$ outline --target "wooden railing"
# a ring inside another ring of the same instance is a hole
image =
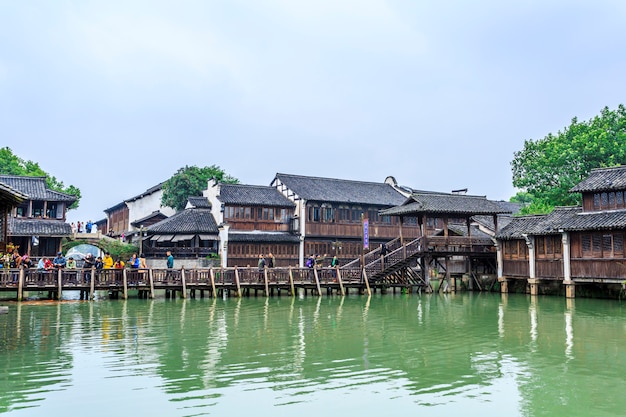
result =
[[[154,294],[155,289],[179,291],[184,294],[189,290],[209,290],[215,297],[219,289],[230,289],[240,295],[245,288],[263,289],[267,295],[270,288],[287,288],[293,295],[295,288],[306,288],[313,289],[320,293],[322,288],[333,289],[344,293],[345,288],[369,288],[361,268],[344,269],[334,268],[298,268],[294,267],[280,268],[232,268],[165,269],[161,268],[141,269],[62,269],[45,271],[21,268],[0,270],[0,291],[17,291],[19,301],[25,291],[47,291],[56,293],[59,298],[62,291],[75,290],[89,292],[91,298],[96,290],[120,291],[126,299],[129,289],[139,289]]]

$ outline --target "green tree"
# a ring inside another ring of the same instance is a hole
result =
[[[211,178],[216,178],[218,181],[226,183],[239,183],[237,179],[225,173],[222,169],[215,165],[202,168],[195,166],[186,166],[180,169],[169,179],[163,185],[162,205],[171,207],[177,210],[181,210],[185,208],[189,196],[201,196],[203,191],[207,186],[207,181]]]
[[[81,196],[80,190],[76,187],[72,185],[66,187],[63,183],[47,173],[40,167],[38,163],[28,160],[24,160],[13,153],[9,147],[0,148],[0,174],[5,175],[25,176],[46,177],[46,182],[48,187],[53,190],[75,196],[77,200],[68,208],[73,209],[78,207]]]
[[[620,104],[615,111],[605,107],[600,114],[588,121],[580,122],[575,117],[568,127],[554,135],[551,133],[542,139],[525,141],[523,150],[515,152],[512,163],[513,185],[532,196],[532,202],[524,211],[531,213],[549,212],[556,206],[579,205],[581,195],[568,192],[571,188],[587,177],[591,169],[626,164],[626,108]]]

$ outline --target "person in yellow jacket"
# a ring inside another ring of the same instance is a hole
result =
[[[113,260],[110,254],[111,253],[105,252],[105,254],[103,258],[103,268],[106,269],[111,269],[113,266]]]

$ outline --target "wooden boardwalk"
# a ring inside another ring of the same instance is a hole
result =
[[[245,296],[261,294],[265,296],[282,295],[297,295],[298,291],[313,295],[334,294],[345,295],[351,292],[362,294],[369,294],[377,289],[383,291],[387,289],[386,285],[380,284],[370,287],[367,277],[367,272],[362,268],[266,268],[260,272],[257,268],[234,268],[164,269],[86,269],[41,271],[34,269],[0,269],[0,292],[15,292],[17,301],[21,301],[27,292],[46,292],[51,298],[60,299],[64,291],[83,291],[85,298],[93,299],[96,291],[107,291],[114,297],[128,298],[130,291],[136,290],[141,298],[154,298],[156,290],[165,290],[166,297],[194,297]]]

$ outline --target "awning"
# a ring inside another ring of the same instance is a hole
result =
[[[169,241],[171,240],[173,236],[171,235],[162,235],[160,236],[159,236],[157,241],[160,242],[164,242]]]
[[[173,242],[175,242],[187,240],[191,240],[194,236],[195,235],[176,235],[170,240]]]
[[[202,234],[197,235],[199,236],[200,240],[216,240],[218,239],[218,235]]]

